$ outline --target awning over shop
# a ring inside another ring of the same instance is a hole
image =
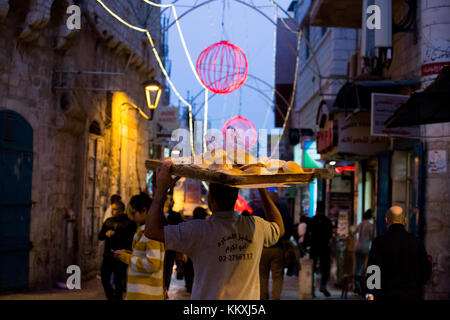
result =
[[[332,27],[349,28],[354,28],[359,29],[362,25],[362,0],[317,0],[313,2],[310,13],[311,23],[312,26]]]
[[[450,122],[450,66],[446,66],[441,72],[437,79],[428,87],[422,92],[414,93],[407,102],[398,109],[385,123],[388,128],[410,126],[437,123]]]
[[[361,110],[370,110],[371,104],[371,93],[379,93],[396,94],[401,93],[401,90],[408,86],[420,86],[420,80],[406,80],[404,81],[366,81],[348,82],[341,88],[337,95],[334,103],[334,107],[350,112]]]

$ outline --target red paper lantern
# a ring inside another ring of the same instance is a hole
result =
[[[203,84],[212,92],[218,94],[227,94],[236,90],[243,85],[247,78],[248,72],[248,65],[247,58],[243,50],[236,46],[225,41],[221,41],[210,46],[203,51],[199,56],[196,65],[196,70]]]
[[[222,131],[223,137],[226,142],[226,134],[227,130],[232,129],[243,142],[245,138],[245,148],[247,149],[251,147],[257,140],[257,132],[255,127],[251,121],[244,117],[240,116],[235,116],[227,121],[224,125]]]

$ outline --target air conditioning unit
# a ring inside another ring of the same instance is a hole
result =
[[[380,16],[381,24],[380,29],[375,29],[375,48],[392,48],[392,0],[375,0],[375,5],[380,8]]]
[[[392,0],[363,0],[362,24],[361,55],[364,57],[371,57],[378,56],[379,48],[392,48]],[[379,20],[377,24],[379,28],[369,29],[367,25],[367,21],[371,15],[375,15],[376,19]],[[376,6],[376,11],[370,11],[368,12],[368,8],[372,6]]]

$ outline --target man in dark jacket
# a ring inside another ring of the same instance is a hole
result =
[[[422,299],[423,289],[425,284],[431,276],[431,264],[424,246],[423,242],[405,230],[406,219],[401,207],[395,206],[390,208],[386,215],[385,221],[388,228],[388,232],[385,236],[377,237],[372,244],[368,260],[368,266],[375,265],[380,268],[381,289],[368,290],[374,295],[376,300],[389,299]]]
[[[310,256],[313,261],[314,273],[318,271],[317,265],[318,261],[320,266],[321,280],[320,291],[327,297],[331,296],[327,289],[327,283],[329,279],[331,263],[330,250],[330,240],[332,236],[332,224],[330,219],[325,215],[323,206],[318,206],[315,217],[311,218],[307,228],[307,235],[305,238],[306,246],[310,246]]]
[[[272,277],[272,291],[271,298],[274,300],[280,300],[283,282],[285,265],[284,262],[284,256],[283,241],[288,241],[292,234],[293,225],[292,220],[289,215],[287,206],[282,202],[280,200],[275,188],[269,188],[269,195],[272,200],[278,209],[282,217],[285,229],[285,234],[281,237],[277,243],[270,247],[263,249],[260,262],[260,300],[269,300],[269,292],[268,288],[269,284],[269,276],[271,271]],[[254,211],[253,215],[258,216],[265,219],[265,214],[263,208],[259,208]]]
[[[129,220],[128,216],[124,214],[125,206],[122,201],[111,204],[112,217],[105,221],[99,234],[99,240],[105,240],[105,248],[103,258],[103,262],[101,270],[101,278],[105,293],[108,300],[121,300],[126,287],[127,265],[119,260],[115,259],[113,251],[122,249],[131,250],[133,238],[136,231],[136,225],[134,221]],[[113,289],[111,285],[111,276],[114,272],[114,284],[115,288]]]

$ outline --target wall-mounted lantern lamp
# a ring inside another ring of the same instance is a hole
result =
[[[145,94],[146,92],[147,105],[150,110],[150,117],[152,120],[153,116],[153,111],[157,108],[160,98],[162,90],[161,85],[157,80],[152,79],[148,81],[144,82]]]

